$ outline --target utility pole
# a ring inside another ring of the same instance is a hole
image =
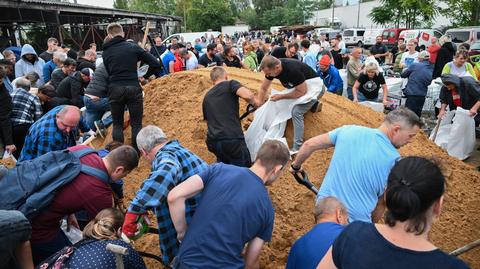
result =
[[[357,19],[357,28],[359,28],[360,11],[361,0],[358,0],[358,4]]]

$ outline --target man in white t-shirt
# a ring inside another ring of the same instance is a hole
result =
[[[417,42],[414,40],[410,40],[407,44],[407,50],[404,54],[403,52],[400,63],[400,68],[405,69],[415,62],[418,62],[418,53],[415,49],[417,45]]]

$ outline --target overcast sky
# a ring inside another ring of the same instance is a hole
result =
[[[77,0],[78,5],[79,4],[82,4],[96,6],[104,7],[109,8],[113,8],[113,0]],[[70,2],[74,2],[71,0],[70,0]]]

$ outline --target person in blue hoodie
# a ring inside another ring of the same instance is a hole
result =
[[[343,93],[343,81],[340,75],[338,70],[335,66],[331,64],[331,58],[327,55],[323,55],[319,62],[319,67],[316,72],[323,81],[325,86],[329,92],[334,93],[341,96]]]
[[[428,89],[428,87],[432,81],[432,76],[434,67],[429,61],[430,55],[427,51],[423,51],[419,53],[418,62],[414,63],[404,71],[402,72],[401,77],[404,78],[408,78],[408,82],[403,92],[407,98],[405,106],[414,112],[420,117],[421,115]]]
[[[31,45],[26,44],[22,47],[21,54],[21,58],[15,65],[15,77],[19,77],[23,76],[32,71],[33,71],[39,75],[39,86],[44,84],[43,72],[43,68],[45,64],[44,60],[38,57],[37,53]]]

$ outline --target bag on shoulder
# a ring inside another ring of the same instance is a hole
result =
[[[85,239],[73,245],[65,247],[49,257],[36,267],[36,269],[67,269],[67,262],[76,250],[82,246],[96,241],[97,240],[89,239]]]
[[[0,201],[0,209],[7,210],[18,210],[22,212],[27,219],[31,220],[40,213],[40,211],[50,204],[60,188],[74,180],[81,172],[95,177],[109,184],[109,178],[108,174],[101,170],[81,163],[79,158],[92,153],[98,154],[92,148],[86,148],[73,152],[67,150],[55,151],[47,153],[32,160],[29,160],[18,163],[16,167],[8,170],[0,179],[0,191],[2,198]]]

